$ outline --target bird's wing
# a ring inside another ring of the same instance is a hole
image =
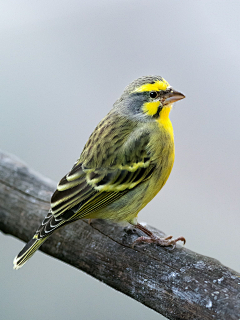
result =
[[[91,213],[107,206],[121,197],[130,190],[149,178],[150,178],[156,166],[151,161],[147,149],[149,141],[149,133],[145,131],[139,131],[135,130],[134,134],[128,133],[127,137],[120,133],[114,140],[112,136],[109,142],[107,136],[103,136],[105,143],[101,143],[101,149],[99,146],[100,140],[95,141],[92,138],[92,142],[97,144],[93,147],[91,143],[84,150],[79,160],[72,169],[59,183],[57,189],[53,195],[51,201],[51,205],[52,213],[55,218],[61,217],[65,220],[73,220],[82,218]],[[96,156],[96,150],[101,150],[98,157],[93,161]]]

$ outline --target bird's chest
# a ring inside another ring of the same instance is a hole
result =
[[[166,127],[159,123],[159,129],[153,137],[154,141],[152,143],[153,147],[152,152],[152,159],[156,166],[152,177],[149,182],[150,197],[152,198],[159,192],[166,182],[171,172],[174,162],[175,155],[174,138],[172,126],[169,119],[170,124],[169,122]]]

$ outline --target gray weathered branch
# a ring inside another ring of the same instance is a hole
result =
[[[178,245],[174,251],[154,245],[139,244],[132,250],[131,244],[141,233],[107,221],[95,220],[91,227],[87,222],[82,220],[69,225],[55,232],[41,247],[42,251],[84,271],[107,284],[160,313],[170,319],[234,319],[240,319],[240,274],[224,266],[215,259],[200,255]],[[55,183],[31,170],[17,158],[0,152],[0,230],[28,242],[48,211],[50,197],[55,187]],[[152,229],[156,232],[162,234],[158,230]]]

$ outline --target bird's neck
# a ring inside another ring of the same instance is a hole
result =
[[[174,139],[174,134],[172,124],[169,118],[169,114],[172,108],[172,105],[168,105],[170,106],[166,106],[161,110],[160,115],[157,121],[160,127],[165,129],[169,134],[173,141]]]

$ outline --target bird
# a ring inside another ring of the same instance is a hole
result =
[[[126,221],[147,235],[139,237],[133,244],[134,246],[142,242],[155,243],[161,246],[175,246],[178,241],[187,241],[181,236],[175,239],[170,236],[163,238],[158,237],[145,227],[137,222],[138,213],[153,199],[165,184],[173,167],[175,154],[173,125],[168,117],[174,102],[185,98],[184,94],[174,90],[163,77],[152,76],[143,76],[130,83],[125,89],[108,114],[102,119],[88,139],[79,158],[75,163],[70,171],[59,182],[56,189],[51,198],[50,209],[48,213],[30,241],[25,246],[15,258],[13,262],[15,270],[21,268],[50,235],[59,228],[79,219],[107,219],[117,222]]]

